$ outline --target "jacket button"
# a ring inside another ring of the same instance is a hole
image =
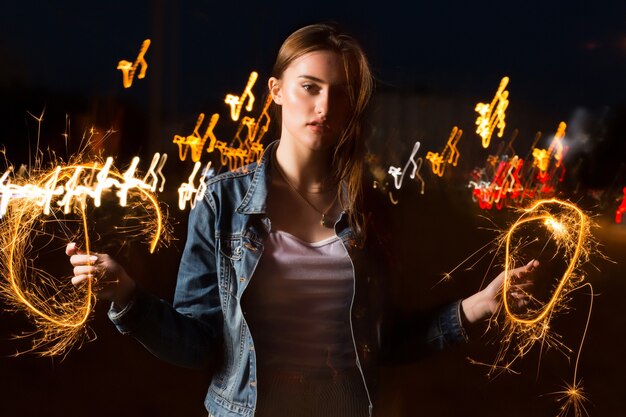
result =
[[[244,246],[248,249],[253,251],[257,251],[257,247],[253,245],[248,242],[247,242],[243,244],[245,245]]]
[[[242,276],[239,280],[241,281],[239,282],[243,282],[242,283],[246,281],[246,278]]]

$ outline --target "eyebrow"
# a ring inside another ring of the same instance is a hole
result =
[[[300,75],[296,78],[303,79],[304,79],[316,82],[323,84],[328,84],[328,82],[321,79],[317,77],[311,75],[303,74],[304,75]],[[344,83],[338,84],[344,87],[348,85],[348,83],[346,82]]]
[[[303,74],[305,75],[301,75],[297,77],[300,78],[302,78],[313,81],[321,83],[325,83],[325,81],[319,78],[309,75]]]

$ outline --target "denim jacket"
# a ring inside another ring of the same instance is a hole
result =
[[[208,367],[214,357],[218,359],[205,400],[205,408],[215,417],[253,416],[257,397],[257,360],[253,342],[240,301],[263,253],[264,239],[271,227],[266,211],[266,201],[275,142],[270,144],[259,162],[239,170],[218,175],[208,180],[205,195],[190,212],[186,244],[181,259],[173,305],[139,288],[129,304],[122,310],[111,307],[108,315],[120,332],[134,337],[157,357],[180,366],[199,368]],[[355,272],[354,292],[351,308],[351,330],[357,355],[356,365],[361,373],[370,399],[370,416],[372,411],[375,364],[386,350],[388,357],[397,357],[384,343],[386,333],[406,334],[413,333],[418,345],[438,349],[467,339],[461,323],[459,301],[446,306],[429,317],[409,322],[399,320],[391,327],[398,331],[386,331],[384,327],[389,318],[382,290],[384,267],[371,265],[377,256],[368,255],[367,246],[359,245],[357,235],[348,224],[346,212],[335,223],[335,230],[349,253]],[[408,354],[415,356],[417,351]]]

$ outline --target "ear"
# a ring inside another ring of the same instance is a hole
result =
[[[271,77],[268,81],[268,85],[269,91],[275,104],[280,105],[282,105],[282,92],[280,80],[274,77]]]

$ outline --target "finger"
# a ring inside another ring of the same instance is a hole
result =
[[[75,276],[71,278],[71,283],[74,285],[79,285],[84,282],[85,282],[94,276],[86,274],[82,274],[82,275]]]
[[[75,266],[73,270],[74,277],[75,276],[86,275],[90,274],[92,275],[97,273],[98,272],[98,268],[93,266],[86,265],[82,265],[80,266]]]
[[[76,244],[76,242],[71,242],[67,244],[65,252],[66,252],[66,255],[71,256],[76,254],[79,253],[79,250]]]
[[[534,259],[530,261],[525,267],[526,272],[530,272],[537,268],[539,265],[539,261],[538,261]]]
[[[528,289],[530,289],[534,287],[534,282],[529,280],[527,280],[519,283],[515,283],[514,286],[517,289],[523,290]]]
[[[530,294],[527,293],[522,291],[515,291],[509,293],[511,297],[516,299],[518,300],[522,299],[526,299],[530,297]]]
[[[73,266],[88,265],[93,265],[97,263],[98,259],[98,255],[91,254],[91,255],[80,254],[78,255],[72,255],[70,258],[70,262]]]

